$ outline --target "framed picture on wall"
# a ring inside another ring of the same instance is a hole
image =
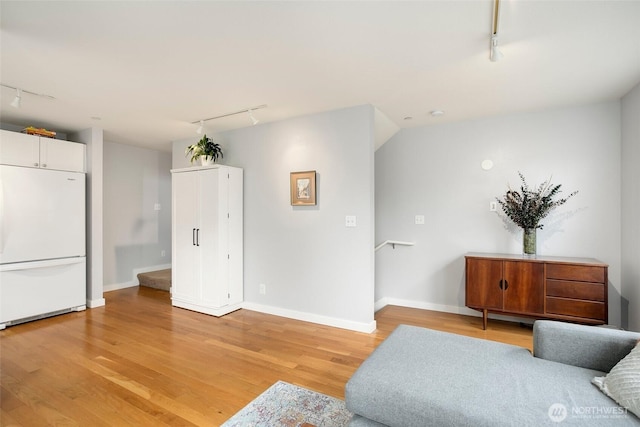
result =
[[[304,171],[302,172],[291,172],[290,177],[291,205],[293,206],[316,205],[316,171]]]

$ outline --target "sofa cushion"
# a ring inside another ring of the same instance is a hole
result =
[[[597,385],[604,393],[613,399],[619,404],[640,417],[640,344],[638,344],[631,352],[613,367],[609,374],[603,377],[597,377],[593,379],[593,383]]]
[[[619,414],[619,407],[589,383],[594,376],[600,376],[602,372],[562,364],[532,357],[528,350],[520,347],[405,325],[401,325],[370,355],[347,383],[345,392],[347,408],[356,414],[389,426],[498,426],[502,425],[533,426],[558,425],[552,418],[560,415],[558,408],[565,411],[562,425],[588,425],[591,419],[594,425],[602,424],[602,419],[593,419],[592,408],[601,408],[599,412],[616,413],[616,425],[638,425],[636,420]]]
[[[348,427],[387,427],[386,425],[376,422],[364,417],[362,417],[356,414],[354,414],[351,419]]]
[[[533,334],[534,346],[534,356],[544,359],[595,370],[608,372],[624,357],[630,352],[640,338],[640,334],[633,332],[554,321],[544,320],[537,320],[534,324]]]

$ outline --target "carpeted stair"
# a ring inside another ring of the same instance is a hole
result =
[[[149,287],[162,290],[169,291],[171,286],[171,269],[166,269],[164,270],[154,271],[143,273],[137,275],[140,287],[141,286]]]

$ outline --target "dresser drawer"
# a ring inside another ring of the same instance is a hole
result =
[[[577,299],[604,302],[605,300],[605,288],[603,284],[599,283],[595,283],[555,280],[546,280],[546,295],[551,296]]]
[[[553,314],[600,320],[605,321],[605,308],[604,303],[552,297],[546,297],[546,314]]]
[[[605,267],[564,264],[547,264],[546,269],[546,279],[553,279],[575,281],[591,282],[604,283],[605,279]]]

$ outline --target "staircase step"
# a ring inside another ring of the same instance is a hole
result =
[[[162,270],[140,273],[137,276],[140,286],[149,287],[162,290],[169,291],[171,286],[171,268]]]

